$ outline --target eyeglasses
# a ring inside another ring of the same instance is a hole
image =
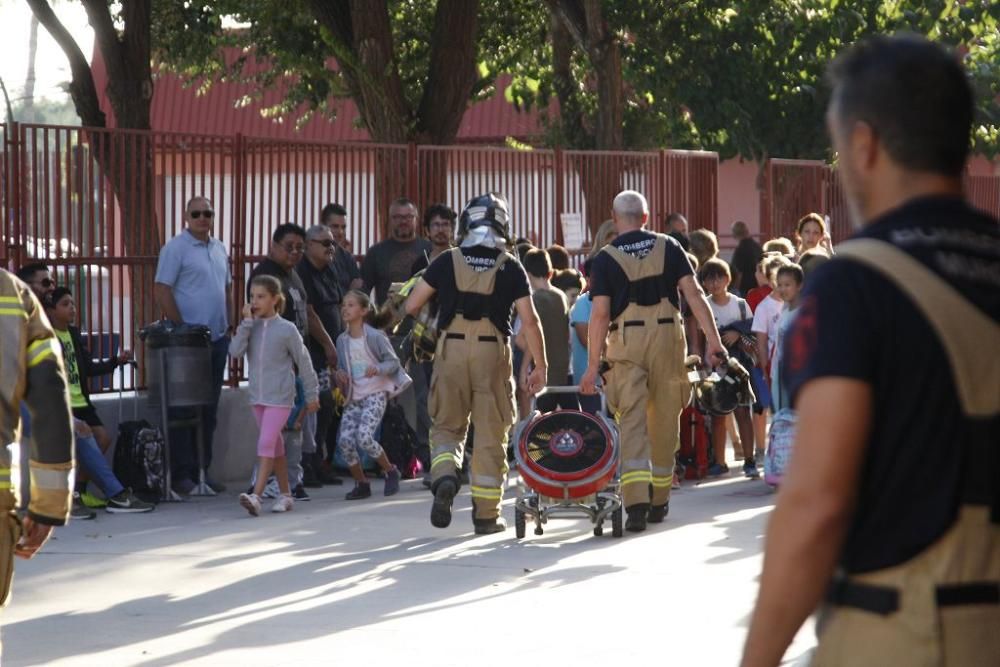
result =
[[[203,216],[207,219],[211,219],[214,215],[214,211],[210,210],[194,210],[189,212],[189,214],[192,219],[198,219]]]
[[[440,221],[438,222],[434,222],[430,224],[430,229],[453,229],[454,223],[447,221]]]
[[[55,281],[50,278],[44,278],[39,281],[37,281],[40,286],[47,289],[55,286],[56,285]]]
[[[331,240],[326,240],[312,239],[311,242],[319,243],[320,244],[327,248],[333,247],[335,245],[335,241]]]
[[[277,244],[284,249],[287,253],[292,254],[302,253],[304,250],[304,244]]]

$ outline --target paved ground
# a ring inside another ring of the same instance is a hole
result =
[[[63,528],[34,561],[18,564],[14,599],[2,616],[4,665],[314,665],[492,665],[622,664],[623,658],[681,666],[736,665],[756,590],[765,524],[775,497],[764,484],[734,477],[677,491],[668,522],[640,536],[594,538],[586,522],[562,521],[550,525],[544,536],[515,541],[512,528],[498,536],[473,536],[467,494],[458,497],[454,522],[448,530],[433,529],[428,522],[430,494],[416,481],[405,482],[399,496],[347,503],[340,487],[326,487],[289,514],[250,519],[231,495],[160,506],[152,515],[107,516]],[[786,664],[801,665],[814,643],[811,624],[804,628],[788,653]],[[513,512],[509,499],[504,512],[511,524]]]

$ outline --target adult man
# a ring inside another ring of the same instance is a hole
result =
[[[334,255],[336,243],[329,227],[322,225],[316,225],[307,229],[305,254],[295,269],[303,285],[308,306],[315,312],[324,330],[331,340],[335,341],[343,330],[340,308],[343,295],[342,283],[338,278]],[[325,350],[315,337],[310,336],[307,345],[320,385],[320,409],[316,417],[315,437],[311,442],[307,440],[303,442],[305,482],[314,480],[315,484],[338,484],[342,481],[325,473],[322,465],[322,449],[326,442],[328,431],[334,418],[334,401],[331,393],[330,373]]]
[[[358,265],[351,251],[351,245],[346,236],[347,224],[347,210],[342,206],[335,203],[329,203],[322,209],[320,222],[329,228],[335,242],[333,262],[344,294],[351,289],[359,289],[363,287],[363,283]]]
[[[830,69],[833,91],[826,119],[852,215],[864,227],[812,276],[785,346],[786,377],[798,417],[795,453],[769,526],[761,587],[742,662],[746,666],[777,665],[798,627],[828,593],[818,621],[819,644],[813,665],[996,665],[1000,663],[1000,486],[996,468],[1000,428],[1000,373],[994,348],[1000,337],[1000,236],[996,221],[962,201],[962,180],[973,116],[973,94],[956,56],[918,36],[902,35],[867,39],[848,50]]]
[[[471,414],[477,440],[472,457],[470,478],[475,534],[489,534],[504,530],[506,526],[499,513],[507,468],[506,451],[507,433],[515,419],[510,345],[512,304],[522,320],[522,328],[536,365],[529,379],[529,390],[535,392],[544,385],[547,365],[541,331],[531,299],[527,278],[521,265],[504,250],[509,245],[509,214],[506,199],[495,192],[470,200],[462,214],[459,228],[460,246],[437,257],[406,301],[406,311],[413,316],[436,293],[438,297],[441,333],[435,357],[429,407],[433,423],[431,438],[433,504],[430,523],[442,529],[450,524],[453,499],[460,486],[458,475]]]
[[[390,208],[389,238],[372,246],[365,256],[361,270],[365,292],[375,288],[376,302],[379,306],[385,302],[389,288],[393,282],[403,283],[411,277],[410,269],[420,256],[431,251],[431,244],[425,239],[416,236],[417,207],[409,199],[401,198],[393,202]]]
[[[247,284],[247,299],[249,300],[250,280],[259,275],[269,275],[279,279],[285,299],[285,307],[281,317],[295,324],[304,341],[308,341],[310,337],[322,350],[328,366],[337,368],[337,355],[334,343],[315,310],[308,302],[305,286],[295,269],[304,254],[306,242],[306,231],[294,223],[285,223],[278,226],[272,235],[272,242],[267,257],[251,271]],[[289,454],[288,465],[295,500],[310,500],[303,487],[304,473],[314,474],[310,466],[300,466],[301,453],[293,447]],[[304,443],[315,442],[316,413],[309,413],[303,422],[302,437]]]
[[[229,346],[229,314],[232,310],[231,275],[228,258],[223,244],[212,236],[214,210],[210,199],[196,195],[185,206],[185,230],[165,244],[159,255],[154,285],[154,298],[166,318],[174,322],[208,326],[211,336],[212,402],[202,409],[203,428],[204,466],[206,471],[212,462],[212,445]],[[195,489],[195,480],[200,478],[195,440],[191,428],[171,429],[170,436],[173,486],[175,491],[186,495]],[[224,490],[224,486],[206,479],[210,487],[217,492]]]
[[[613,201],[613,218],[619,235],[594,257],[591,272],[592,313],[588,331],[588,368],[580,382],[581,393],[593,395],[603,350],[607,341],[607,360],[611,366],[607,376],[607,397],[619,420],[623,455],[621,476],[623,500],[628,516],[625,528],[635,533],[645,530],[647,522],[661,523],[668,513],[675,452],[679,445],[679,417],[690,396],[684,365],[686,342],[678,306],[678,288],[706,336],[706,363],[712,363],[726,357],[710,308],[683,249],[670,237],[645,231],[649,205],[640,193],[626,190],[618,194]]]
[[[421,255],[414,263],[411,268],[411,275],[414,275],[425,268],[442,253],[450,249],[454,244],[455,231],[457,216],[456,212],[446,205],[438,203],[428,208],[424,215],[423,222],[424,231],[431,244],[429,255]]]
[[[4,562],[0,570],[0,605],[6,604],[10,592],[13,557],[31,558],[46,542],[53,527],[66,524],[71,498],[70,479],[73,466],[71,420],[68,396],[59,345],[45,318],[40,304],[28,286],[4,270],[0,268],[0,523],[0,561]],[[30,501],[26,516],[20,521],[14,511],[18,504],[11,478],[10,445],[20,442],[20,407],[23,402],[34,423],[30,457]]]
[[[744,296],[752,289],[757,287],[756,276],[756,269],[763,256],[762,246],[754,239],[750,235],[749,229],[746,223],[742,221],[735,221],[731,228],[732,237],[737,241],[737,246],[732,257],[731,267],[732,271],[732,285],[737,289],[739,294]]]
[[[33,292],[43,306],[47,303],[49,297],[56,288],[56,284],[52,277],[48,266],[43,263],[36,262],[24,265],[17,272],[17,277],[30,287]]]
[[[667,216],[666,223],[668,234],[678,242],[685,251],[689,251],[690,248],[688,236],[688,222],[684,216],[677,212],[672,212]]]

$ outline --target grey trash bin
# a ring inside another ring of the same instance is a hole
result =
[[[184,325],[172,327],[157,322],[143,330],[147,352],[146,363],[150,404],[160,405],[165,391],[168,407],[183,407],[209,405],[213,400],[210,332],[207,327]]]

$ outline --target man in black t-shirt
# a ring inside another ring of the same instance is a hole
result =
[[[1000,240],[997,221],[971,208],[962,198],[962,181],[973,116],[973,94],[957,57],[920,36],[871,37],[848,50],[831,67],[833,89],[827,121],[851,211],[863,228],[811,276],[783,350],[784,375],[797,413],[795,453],[769,526],[761,588],[744,652],[743,667],[776,665],[804,619],[826,598],[817,623],[819,639],[814,665],[1000,665],[1000,477],[997,472],[1000,425],[1000,363],[997,359],[1000,324]]]
[[[686,339],[678,306],[680,289],[707,338],[707,354],[711,363],[726,356],[710,309],[685,252],[673,238],[644,230],[650,212],[645,198],[636,191],[623,191],[615,197],[612,209],[618,236],[595,256],[591,268],[591,290],[592,310],[588,333],[588,368],[580,382],[580,393],[593,394],[603,350],[611,367],[607,374],[607,398],[620,424],[622,449],[621,479],[623,502],[628,514],[626,529],[634,533],[645,530],[647,522],[660,523],[667,515],[673,475],[675,453],[679,446],[679,415],[691,397],[685,370]]]
[[[360,289],[364,286],[358,265],[350,249],[350,243],[346,236],[348,223],[347,216],[347,210],[341,205],[334,203],[325,205],[321,212],[320,223],[330,229],[335,242],[333,254],[333,265],[344,294],[351,289]]]
[[[417,207],[409,199],[401,198],[392,203],[390,210],[389,238],[370,247],[365,255],[361,270],[365,292],[375,289],[376,305],[384,305],[391,283],[403,283],[412,276],[411,269],[413,265],[421,256],[431,251],[431,243],[425,239],[418,237],[416,232],[417,218]]]
[[[505,530],[505,523],[499,514],[507,469],[506,436],[515,419],[510,343],[512,306],[517,310],[527,342],[537,364],[528,381],[532,392],[544,386],[547,366],[542,336],[524,268],[505,250],[509,243],[509,215],[506,199],[493,193],[470,200],[462,214],[459,232],[461,246],[435,258],[406,301],[406,311],[413,316],[436,293],[439,304],[440,337],[435,358],[429,405],[433,426],[431,432],[431,489],[435,496],[431,514],[431,524],[442,529],[450,524],[452,502],[460,486],[458,471],[461,464],[470,416],[477,437],[470,468],[470,487],[473,503],[473,521],[476,534],[487,534]]]

